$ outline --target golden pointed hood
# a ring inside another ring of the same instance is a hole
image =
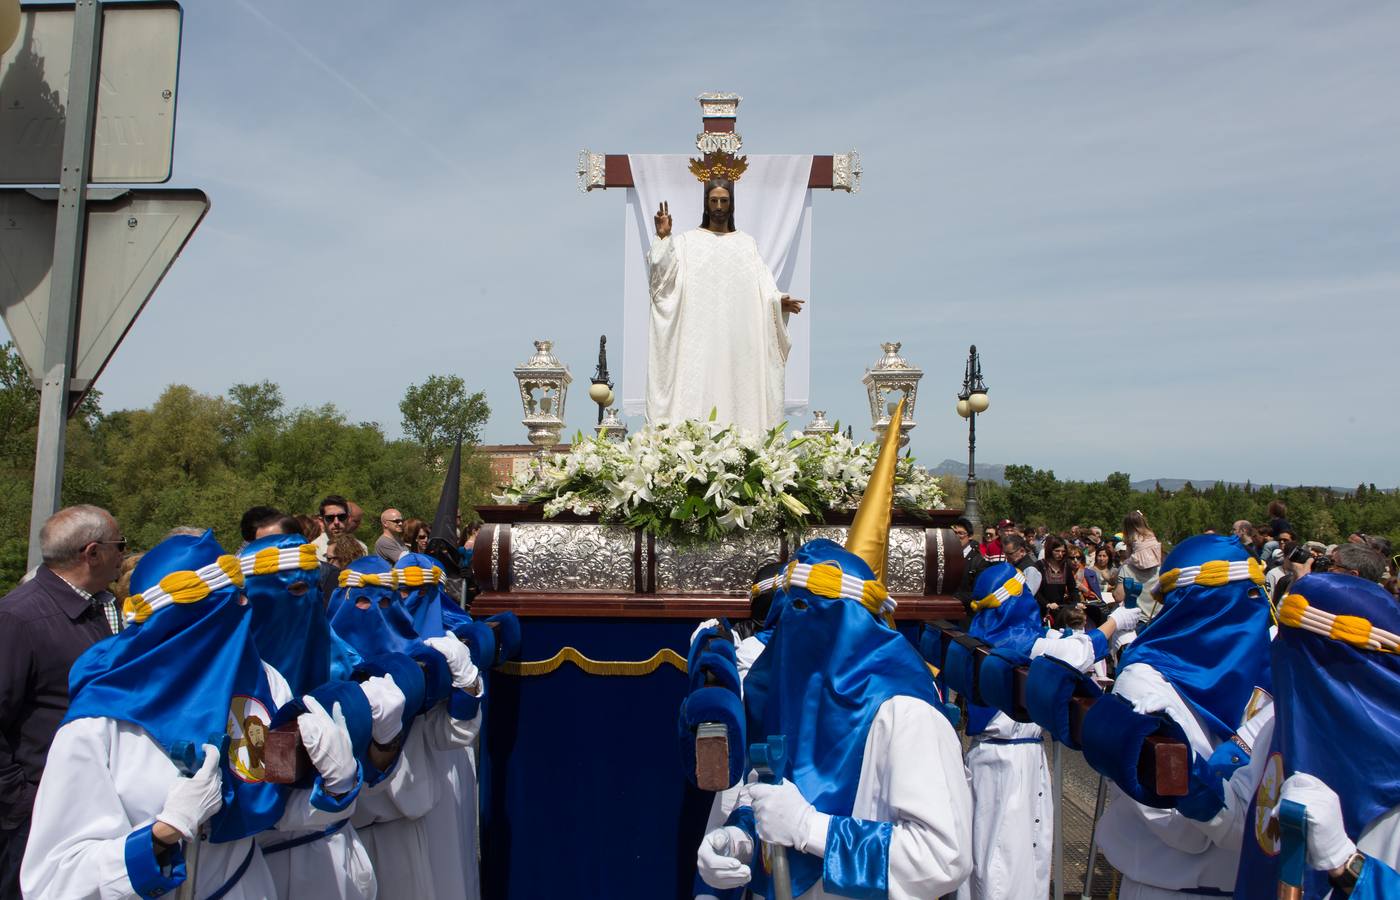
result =
[[[898,455],[901,423],[905,400],[902,398],[891,417],[882,444],[881,449],[860,505],[849,532],[845,548],[863,559],[870,567],[879,583],[884,584],[888,547],[888,537],[891,524],[895,471]]]

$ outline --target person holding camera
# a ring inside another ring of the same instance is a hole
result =
[[[1291,542],[1283,547],[1285,563],[1270,570],[1266,575],[1266,588],[1272,603],[1276,608],[1287,595],[1292,584],[1304,576],[1314,571],[1315,559],[1310,549],[1304,544]]]

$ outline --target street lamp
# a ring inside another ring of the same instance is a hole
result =
[[[982,379],[980,360],[976,347],[971,345],[969,351],[962,388],[958,395],[957,413],[969,421],[969,461],[964,512],[965,517],[972,523],[974,536],[980,529],[976,492],[975,459],[975,423],[977,414],[985,412],[989,406],[987,389]]]
[[[591,381],[591,385],[588,392],[590,397],[598,406],[598,425],[602,425],[604,417],[604,410],[614,402],[613,383],[608,372],[606,354],[606,336],[600,336],[598,360],[598,364]]]

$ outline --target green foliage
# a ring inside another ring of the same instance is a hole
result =
[[[1266,524],[1268,503],[1280,498],[1288,506],[1288,517],[1303,539],[1335,543],[1354,531],[1385,536],[1400,549],[1400,493],[1362,484],[1354,493],[1340,493],[1321,487],[1272,488],[1217,483],[1204,490],[1188,483],[1175,493],[1156,485],[1152,491],[1133,491],[1127,473],[1115,472],[1101,482],[1059,481],[1053,472],[1015,464],[1006,468],[1006,484],[978,482],[980,515],[985,524],[1007,516],[1020,524],[1044,525],[1057,532],[1074,524],[1102,526],[1109,534],[1120,529],[1124,515],[1135,509],[1143,511],[1160,539],[1171,544],[1210,528],[1226,534],[1237,519]]]
[[[435,447],[427,447],[414,438],[390,441],[376,423],[350,423],[334,405],[286,410],[279,386],[266,381],[232,386],[225,397],[204,395],[184,385],[170,385],[150,408],[102,414],[96,394],[90,395],[68,426],[63,503],[95,503],[112,511],[135,549],[148,549],[176,525],[210,526],[227,549],[241,545],[238,525],[242,512],[253,505],[271,505],[289,512],[315,514],[320,498],[329,493],[344,493],[367,511],[358,537],[370,543],[378,532],[377,515],[386,506],[396,506],[409,515],[431,520],[441,491],[446,461]],[[38,395],[12,346],[0,345],[0,572],[0,593],[13,586],[26,568]],[[464,446],[461,498],[464,512],[490,498],[489,462]],[[460,379],[431,376],[425,385],[447,384],[462,399],[474,420],[466,432],[473,442],[487,411],[480,394],[468,395]],[[444,394],[419,389],[410,405],[423,409]]]
[[[484,392],[469,393],[463,380],[457,376],[432,375],[421,385],[410,385],[399,405],[402,416],[402,429],[409,439],[421,445],[429,456],[443,456],[460,437],[466,445],[478,443],[480,430],[489,417],[489,409]]]

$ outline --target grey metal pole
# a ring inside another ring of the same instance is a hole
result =
[[[1104,777],[1100,774],[1093,820],[1091,824],[1091,830],[1084,885],[1082,895],[1083,900],[1088,900],[1092,895],[1093,875],[1097,853],[1097,824],[1102,814],[1106,801],[1107,783]]]
[[[964,516],[972,523],[974,541],[980,536],[980,530],[981,526],[976,493],[975,458],[975,430],[976,412],[972,412],[968,418],[969,424],[969,466],[966,484],[966,497],[964,505]]]
[[[39,536],[43,522],[60,508],[71,375],[76,346],[86,237],[86,195],[91,166],[102,35],[102,0],[76,0],[70,74],[56,225],[53,268],[46,329],[31,516],[28,561],[32,568],[42,561]]]
[[[1055,900],[1063,900],[1064,894],[1063,814],[1063,747],[1059,741],[1052,741],[1054,807],[1053,850],[1053,888],[1052,895]]]

